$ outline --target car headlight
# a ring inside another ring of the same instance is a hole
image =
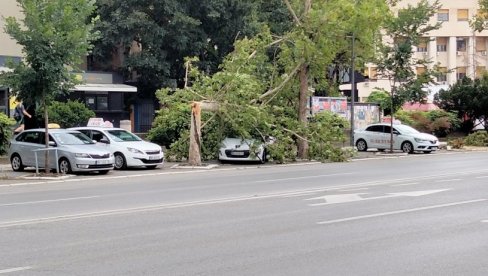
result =
[[[415,141],[418,143],[428,142],[428,140],[417,138],[415,138]]]
[[[88,154],[84,153],[75,153],[75,157],[80,158],[90,158],[92,157]]]
[[[143,152],[137,149],[128,147],[127,150],[133,153],[140,154],[144,154]]]

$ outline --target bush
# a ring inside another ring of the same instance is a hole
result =
[[[87,107],[82,102],[68,100],[67,102],[61,102],[55,101],[49,106],[48,111],[49,121],[54,123],[58,123],[62,128],[67,128],[79,126],[85,126],[90,118],[95,117],[95,113]]]
[[[448,141],[448,145],[452,147],[454,149],[460,149],[464,147],[464,139],[460,138],[455,138],[457,139],[453,139]]]
[[[11,127],[15,124],[15,121],[3,113],[0,113],[0,155],[2,155],[6,153],[7,152],[12,133]]]
[[[426,112],[420,111],[400,111],[395,114],[395,117],[403,123],[411,126],[422,132],[432,133],[438,137],[445,137],[454,130],[459,128],[461,123],[456,114],[442,110],[434,110]]]
[[[464,141],[466,145],[471,146],[475,146],[484,147],[488,146],[488,132],[486,131],[478,131],[476,132],[471,134],[466,137]]]

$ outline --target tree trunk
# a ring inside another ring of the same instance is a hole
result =
[[[308,111],[307,107],[308,95],[308,64],[304,63],[301,68],[299,74],[300,85],[299,98],[298,117],[299,121],[306,130],[308,123],[308,117],[307,119]],[[308,159],[308,147],[309,149],[308,141],[306,140],[308,136],[305,130],[301,134],[300,132],[301,137],[298,137],[297,148],[298,146],[298,158],[303,159]]]
[[[195,102],[191,104],[192,109],[191,114],[190,135],[189,158],[189,165],[194,166],[201,166],[201,159],[200,150],[201,142],[200,144],[201,134],[200,130],[201,126],[201,112],[200,103]]]
[[[46,104],[46,100],[44,98],[43,104],[44,110],[44,114],[45,134],[45,148],[48,149],[49,147],[49,137],[48,128],[49,130],[48,123],[48,109]],[[45,156],[45,171],[46,175],[50,171],[49,164],[49,150],[47,150],[44,152]]]

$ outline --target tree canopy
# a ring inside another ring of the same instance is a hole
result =
[[[287,6],[292,19],[291,28],[280,36],[273,35],[267,26],[261,27],[261,31],[257,36],[238,40],[234,45],[234,51],[225,58],[218,72],[212,75],[192,67],[187,89],[162,89],[158,93],[162,108],[148,137],[162,141],[172,149],[170,155],[184,157],[187,153],[190,106],[191,101],[210,101],[219,103],[220,109],[215,113],[204,114],[203,143],[203,158],[214,158],[221,141],[226,136],[249,138],[262,138],[269,135],[277,138],[272,151],[276,160],[295,159],[298,151],[297,141],[302,140],[310,144],[306,151],[308,158],[331,159],[341,155],[339,148],[344,141],[343,128],[347,126],[347,122],[336,115],[325,113],[310,119],[306,112],[306,102],[311,93],[307,86],[315,87],[325,84],[328,65],[340,53],[349,53],[351,48],[351,33],[357,32],[357,42],[358,62],[372,56],[374,43],[379,37],[379,28],[389,10],[384,0],[359,1],[357,6],[347,0],[318,1],[305,1],[311,6],[303,5],[303,1],[284,2]],[[307,88],[303,89],[304,82]]]

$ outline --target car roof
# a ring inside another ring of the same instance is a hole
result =
[[[51,133],[64,133],[77,132],[76,130],[72,129],[66,129],[56,128],[54,129],[48,129],[48,132]],[[41,132],[45,132],[45,128],[37,128],[33,129],[29,129],[22,132],[35,132],[33,131]]]
[[[78,130],[92,130],[90,129],[97,130],[101,130],[99,131],[106,130],[126,130],[121,128],[107,127],[99,127],[95,126],[93,127],[86,126],[82,127],[74,127],[69,129]]]

